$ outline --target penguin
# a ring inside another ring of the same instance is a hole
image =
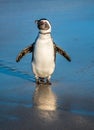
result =
[[[36,84],[46,83],[47,84],[51,85],[51,84],[50,80],[53,73],[55,69],[56,53],[58,53],[63,56],[70,62],[71,60],[70,56],[61,48],[57,46],[55,42],[53,40],[51,34],[51,24],[48,19],[43,18],[42,19],[36,20],[35,21],[36,24],[38,29],[39,30],[38,35],[35,41],[36,42],[34,42],[29,46],[22,50],[18,55],[16,59],[16,62],[19,62],[23,56],[24,56],[28,53],[32,53],[32,70],[35,76],[36,82]]]

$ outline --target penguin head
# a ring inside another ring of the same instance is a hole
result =
[[[45,33],[43,34],[47,33],[50,33],[51,31],[51,25],[49,21],[47,19],[43,18],[44,19],[36,20],[35,19],[35,23],[36,23],[40,33]]]

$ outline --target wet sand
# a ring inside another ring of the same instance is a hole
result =
[[[39,3],[35,1],[32,2],[28,1],[5,1],[0,2],[0,59],[0,120],[0,130],[45,130],[94,130],[94,50],[94,17],[93,15],[94,11],[94,2],[91,0],[82,1],[62,1],[41,1],[40,8],[38,7]],[[51,21],[52,25],[52,35],[54,38],[56,43],[67,51],[70,55],[72,59],[72,63],[68,63],[65,59],[58,55],[57,56],[56,65],[56,69],[52,77],[52,86],[44,85],[36,85],[35,82],[34,76],[31,70],[31,54],[24,57],[20,63],[16,63],[15,59],[19,51],[33,42],[36,37],[38,31],[34,23],[34,19],[45,17]],[[44,8],[43,4],[46,4],[47,8]],[[48,9],[49,7],[50,15]],[[53,8],[50,7],[53,6]]]
[[[63,86],[63,83],[57,82],[56,84],[53,80],[53,84],[52,86],[42,85],[37,85],[36,87],[35,83],[29,82],[31,81],[26,81],[21,79],[9,76],[6,78],[6,75],[0,74],[0,76],[6,79],[6,82],[1,84],[3,85],[2,90],[0,87],[0,130],[27,130],[31,129],[35,130],[37,129],[42,130],[46,129],[47,130],[53,130],[51,129],[59,130],[57,129],[66,130],[90,130],[88,129],[93,130],[94,128],[94,101],[92,97],[93,96],[82,96],[80,92],[80,95],[75,95],[73,88],[69,85],[70,86]],[[23,86],[22,84],[23,81]]]

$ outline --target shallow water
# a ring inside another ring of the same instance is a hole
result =
[[[0,78],[1,76],[0,85],[0,130],[13,130],[46,129],[56,129],[68,130],[72,129],[76,130],[93,130],[94,128],[94,80],[93,82],[94,76],[94,19],[94,4],[93,0],[67,1],[55,1],[51,0],[46,1],[42,0],[40,2],[36,0],[31,2],[32,1],[18,1],[4,0],[0,2]],[[22,59],[20,63],[16,63],[15,59],[19,51],[30,44],[34,41],[37,35],[38,31],[34,22],[35,19],[43,18],[43,17],[47,18],[51,21],[52,25],[52,35],[55,42],[69,53],[72,59],[72,63],[68,63],[65,59],[58,55],[57,56],[56,65],[56,69],[52,77],[52,85],[50,86],[44,85],[36,86],[34,76],[31,70],[31,54],[29,54]]]

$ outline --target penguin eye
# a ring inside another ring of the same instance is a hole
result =
[[[39,24],[42,25],[47,23],[43,21],[40,21]]]

